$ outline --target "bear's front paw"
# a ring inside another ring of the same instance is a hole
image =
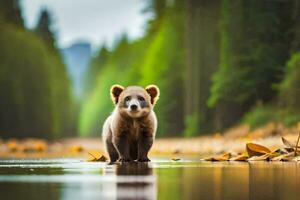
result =
[[[138,158],[137,161],[140,162],[150,162],[151,160],[147,157],[143,158]]]
[[[125,157],[120,157],[118,160],[118,162],[123,162],[121,163],[127,162],[131,162],[132,160],[132,159]]]

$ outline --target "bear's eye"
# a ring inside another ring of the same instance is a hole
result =
[[[129,101],[130,100],[130,96],[126,96],[128,97],[125,97],[125,101]]]
[[[145,101],[145,98],[141,96],[138,96],[138,100],[141,101]]]

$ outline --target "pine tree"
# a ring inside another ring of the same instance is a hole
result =
[[[53,133],[53,137],[61,136],[62,132],[65,135],[70,135],[74,130],[73,124],[75,121],[74,111],[70,80],[67,74],[67,70],[60,53],[56,46],[56,39],[54,34],[51,29],[52,23],[51,16],[48,10],[44,9],[41,12],[40,17],[35,30],[36,35],[41,39],[48,48],[49,52],[49,56],[53,60],[53,64],[49,70],[50,75],[52,83],[51,87],[52,101],[51,100],[52,105],[53,115],[56,121],[55,126]]]
[[[1,0],[0,3],[0,24],[2,24],[1,22],[12,24],[20,28],[23,28],[24,24],[21,14],[21,11],[19,5],[19,0]]]
[[[50,49],[55,49],[56,44],[55,43],[55,36],[51,29],[52,22],[50,13],[45,9],[44,8],[41,12],[40,17],[35,30],[36,34],[48,45]]]

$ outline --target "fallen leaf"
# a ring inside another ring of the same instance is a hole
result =
[[[268,153],[265,154],[260,156],[254,156],[248,159],[248,161],[268,161],[272,154]]]
[[[18,150],[18,142],[16,140],[12,140],[7,143],[7,147],[9,151],[14,152]]]
[[[42,152],[46,150],[46,143],[42,141],[31,141],[29,142],[24,144],[22,150],[22,151],[27,153],[34,152]]]
[[[88,152],[91,157],[91,158],[86,161],[91,162],[104,162],[108,160],[105,156],[100,154],[96,153],[96,155],[92,154],[93,153]]]
[[[298,156],[294,158],[294,161],[300,161],[300,156]]]
[[[258,144],[252,143],[248,143],[247,142],[246,147],[249,157],[256,156],[260,156],[264,155],[268,153],[271,153],[271,150],[266,147],[263,146]]]
[[[286,154],[292,152],[294,152],[294,148],[286,147],[285,148],[281,148],[274,151],[275,152],[281,154]]]
[[[79,145],[75,145],[71,147],[71,151],[75,153],[81,152],[85,149],[81,146]]]
[[[292,153],[285,154],[278,156],[275,157],[270,160],[272,161],[286,161],[287,159],[294,158],[294,152],[290,152]]]
[[[36,143],[34,149],[35,147],[36,151],[42,152],[46,150],[46,145],[43,143]]]
[[[173,153],[174,154],[178,154],[182,152],[178,149],[174,149],[176,150],[173,150],[172,154]]]
[[[226,153],[222,155],[217,157],[212,157],[204,159],[204,160],[209,161],[229,161],[229,160],[231,157],[231,153]]]
[[[216,139],[221,139],[222,137],[221,133],[217,132],[218,133],[213,134],[213,138]]]
[[[182,160],[179,158],[173,158],[170,160],[177,161]]]
[[[295,148],[296,144],[296,143],[289,141],[283,137],[282,136],[282,141],[284,145],[290,148]]]
[[[246,155],[238,155],[238,156],[231,158],[230,161],[248,161],[246,160],[250,157]]]

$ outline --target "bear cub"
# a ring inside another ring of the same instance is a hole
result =
[[[153,109],[158,99],[160,93],[158,87],[154,85],[150,85],[145,88],[138,86],[133,86],[125,87],[118,85],[113,85],[110,91],[112,100],[115,105],[115,108],[111,115],[107,118],[103,126],[102,138],[111,163],[116,161],[123,162],[129,162],[135,160],[142,162],[149,162],[148,153],[153,143],[157,128],[157,119]]]

